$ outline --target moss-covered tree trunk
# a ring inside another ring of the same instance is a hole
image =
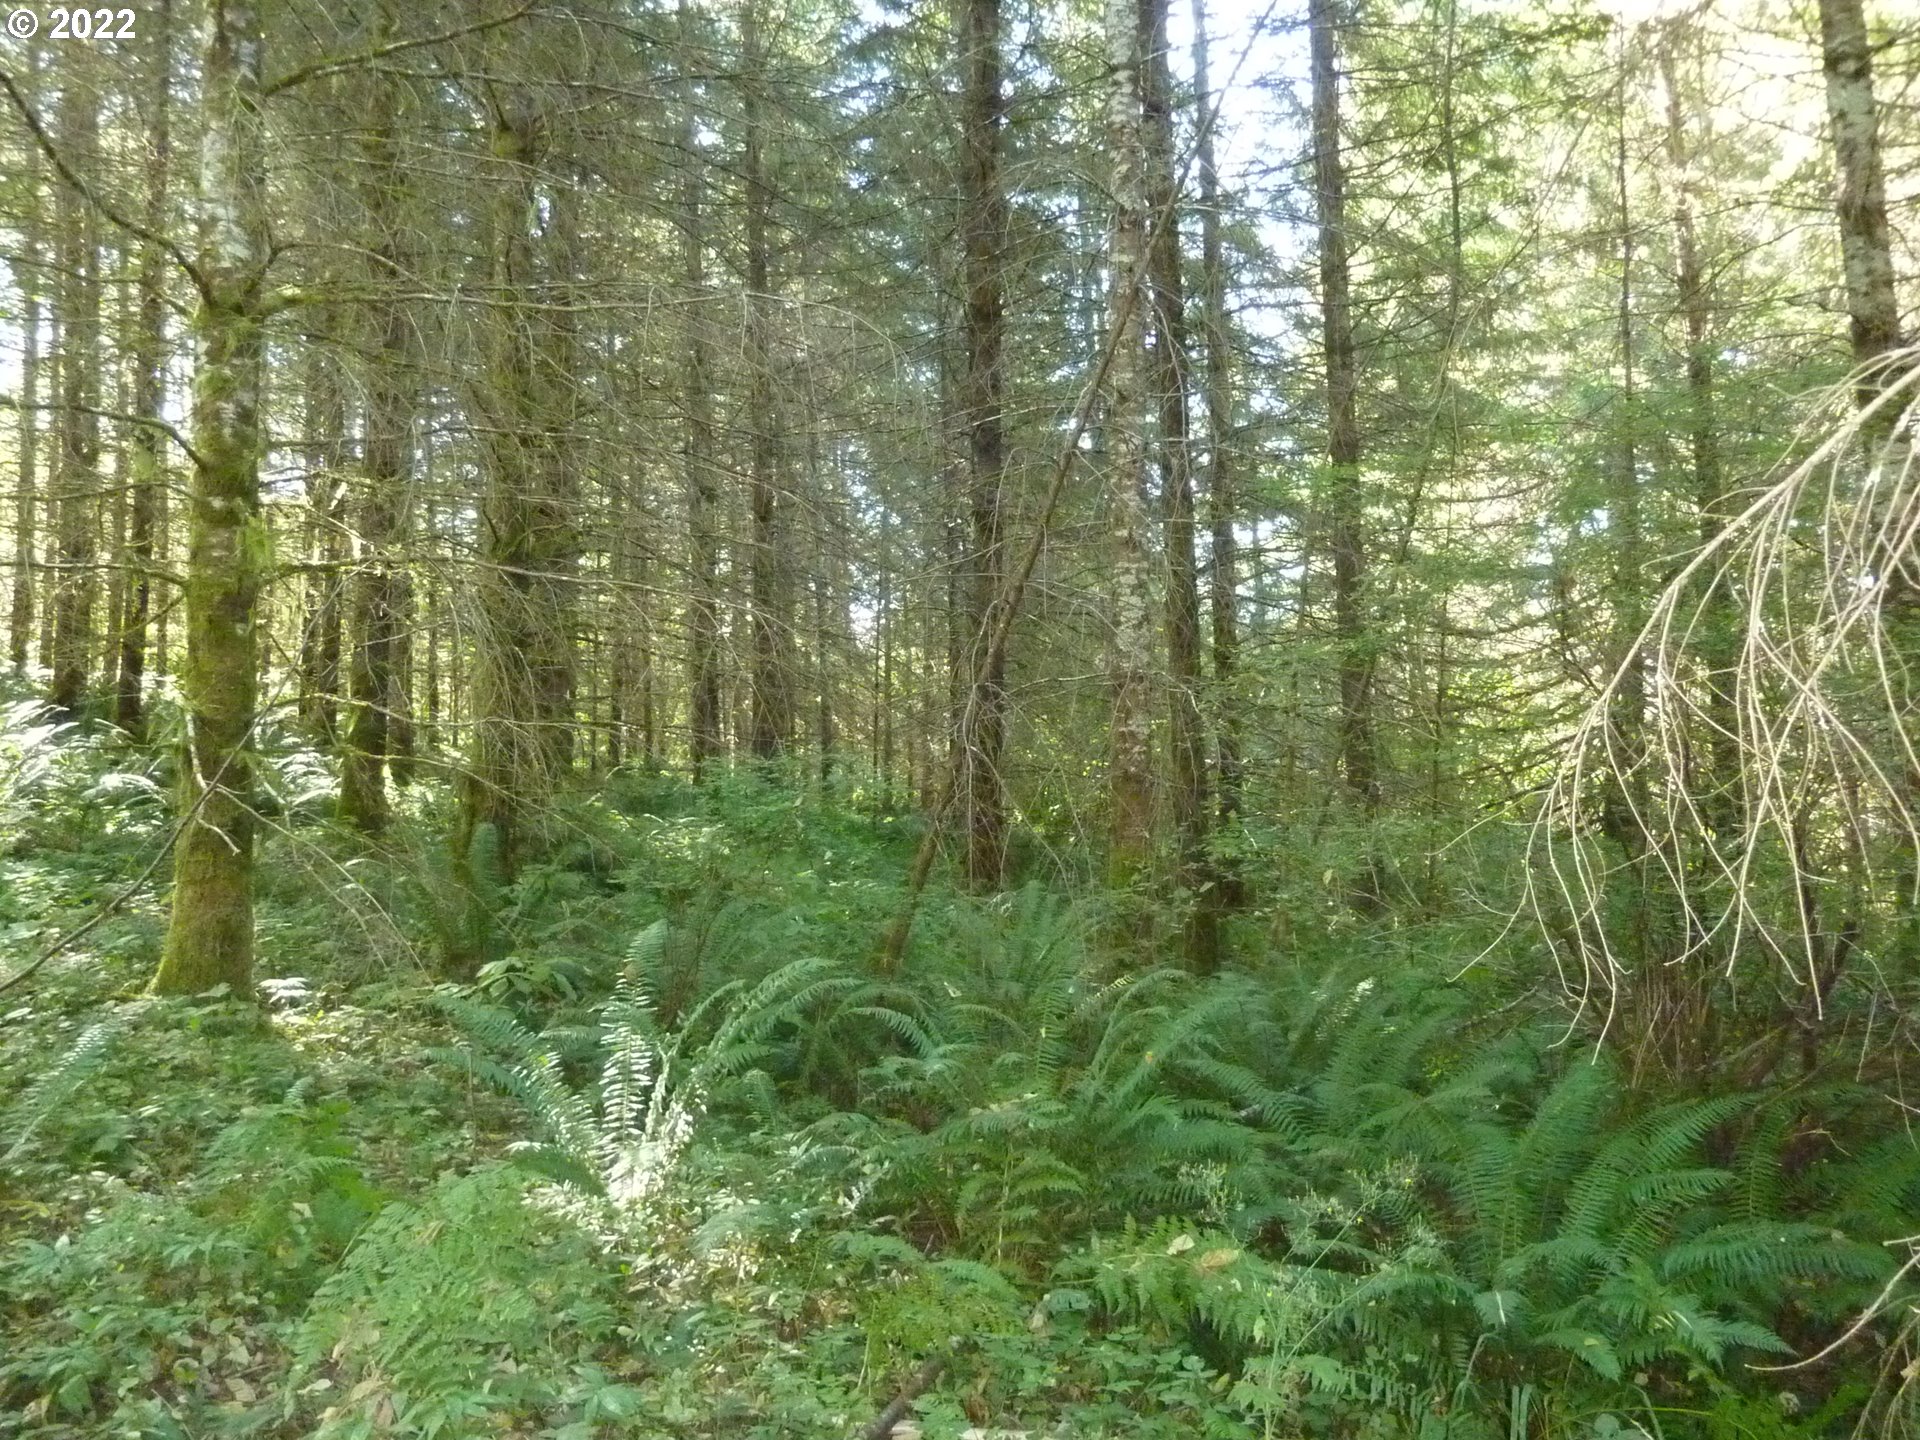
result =
[[[194,323],[197,348],[192,427],[196,458],[191,484],[185,604],[188,648],[180,677],[187,725],[170,926],[154,990],[191,995],[225,983],[238,994],[250,991],[253,953],[252,883],[255,818],[250,796],[250,738],[255,717],[258,643],[255,621],[262,582],[272,556],[259,501],[264,310],[262,288],[267,252],[264,151],[260,115],[263,40],[259,9],[243,0],[212,0],[207,9],[204,51],[199,262],[200,304]]]
[[[499,869],[508,876],[530,848],[529,822],[570,761],[574,667],[574,569],[578,543],[572,504],[573,352],[568,278],[574,261],[568,187],[541,185],[550,136],[546,117],[525,99],[495,117],[491,150],[501,169],[491,217],[494,299],[479,409],[488,426],[470,690],[473,744],[464,775],[460,849],[464,854],[482,825],[491,828]]]

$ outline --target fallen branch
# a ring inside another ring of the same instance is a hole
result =
[[[906,1382],[873,1422],[860,1433],[859,1440],[889,1440],[896,1425],[905,1417],[913,1402],[936,1381],[945,1368],[947,1361],[945,1356],[936,1355],[925,1361]]]

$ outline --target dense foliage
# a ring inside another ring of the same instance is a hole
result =
[[[861,1437],[865,1440],[1901,1440],[1920,1432],[1920,1098],[1908,1090],[1920,1016],[1920,31],[1893,0],[937,0],[148,0],[136,11],[14,5],[0,49],[0,566],[8,596],[0,716],[0,1432],[57,1437]]]
[[[4,1404],[36,1435],[846,1435],[869,1422],[927,1356],[947,1364],[914,1406],[929,1435],[974,1425],[1063,1435],[1825,1436],[1861,1418],[1899,1430],[1897,1315],[1813,1366],[1778,1375],[1749,1368],[1821,1348],[1886,1286],[1920,1200],[1920,1147],[1885,1128],[1879,1096],[1842,1068],[1749,1094],[1736,1076],[1683,1099],[1633,1089],[1533,992],[1523,953],[1456,919],[1276,948],[1248,926],[1235,968],[1208,980],[1114,956],[1084,898],[1030,887],[986,900],[939,891],[897,976],[867,964],[913,836],[859,797],[739,777],[705,788],[627,773],[566,815],[571,847],[509,885],[464,888],[459,927],[445,920],[452,885],[429,852],[367,861],[297,815],[314,757],[289,747],[274,758],[289,801],[263,914],[266,1011],[227,998],[143,999],[159,931],[147,902],[123,908],[11,1009],[5,1031]],[[21,764],[8,801],[28,820],[3,870],[11,933],[33,934],[83,912],[164,823],[133,752],[41,726],[20,706],[7,741]],[[477,928],[490,955],[469,984],[434,983],[426,936],[466,945]],[[320,879],[345,867],[386,903],[350,931]]]

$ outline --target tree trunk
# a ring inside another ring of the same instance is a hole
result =
[[[51,703],[68,716],[77,715],[86,702],[92,669],[97,583],[95,565],[102,492],[99,429],[101,353],[98,219],[95,207],[70,186],[61,187],[57,204],[60,326],[59,451],[54,495],[56,563],[51,599],[53,616]],[[78,65],[67,68],[59,106],[61,143],[70,163],[84,173],[97,172],[98,106]]]
[[[406,533],[413,486],[413,394],[417,321],[411,306],[391,298],[373,310],[375,333],[365,381],[364,477],[354,525],[358,561],[351,578],[348,696],[351,708],[342,758],[340,809],[342,820],[366,834],[379,834],[390,820],[384,772],[396,727],[395,701],[405,701],[397,670],[401,620],[400,566],[391,553]],[[409,202],[396,139],[397,82],[376,71],[362,146],[366,175],[363,199],[369,236],[370,281],[376,286],[409,276],[413,266],[407,242]],[[383,11],[382,36],[392,32],[391,11]]]
[[[198,353],[193,402],[194,448],[185,603],[188,638],[181,680],[187,723],[180,832],[176,842],[172,913],[162,961],[153,983],[159,993],[192,994],[224,983],[236,993],[250,992],[253,942],[251,885],[255,819],[250,796],[250,738],[255,718],[258,599],[272,549],[259,502],[264,308],[262,286],[268,255],[265,160],[260,116],[263,42],[259,10],[245,0],[209,0],[203,66],[200,275],[202,295],[195,322]]]
[[[502,167],[492,214],[494,290],[501,310],[491,326],[482,411],[491,421],[481,519],[483,553],[478,586],[478,622],[469,692],[474,739],[471,763],[463,777],[462,854],[480,825],[492,826],[500,870],[510,877],[528,849],[527,820],[556,785],[569,760],[573,672],[573,568],[577,545],[571,501],[572,323],[563,310],[515,302],[564,301],[568,287],[554,281],[571,273],[569,199],[562,184],[543,196],[540,169],[549,142],[546,118],[524,101],[496,116],[491,149]],[[543,199],[551,217],[544,262],[533,241]]]
[[[769,223],[771,195],[764,159],[765,129],[761,95],[765,66],[758,30],[760,0],[747,0],[741,19],[743,156],[747,298],[746,361],[748,366],[749,498],[751,531],[752,687],[750,750],[757,759],[768,760],[783,755],[791,737],[793,718],[790,667],[791,631],[784,545],[786,525],[778,489],[780,430],[773,363],[773,321],[769,271]]]
[[[1857,366],[1869,367],[1901,344],[1898,303],[1896,294],[1869,39],[1862,0],[1819,0],[1826,96],[1836,172],[1836,200],[1853,357]],[[1883,371],[1863,377],[1858,392],[1860,404],[1869,404],[1891,377]],[[1888,416],[1884,425],[1889,431],[1894,417]]]
[[[1372,694],[1373,664],[1366,621],[1367,555],[1361,438],[1356,411],[1357,365],[1351,317],[1349,246],[1341,136],[1336,0],[1310,0],[1309,13],[1317,209],[1330,472],[1329,541],[1332,554],[1334,626],[1338,648],[1339,754],[1343,778],[1363,817],[1372,818],[1380,799]],[[1375,861],[1369,857],[1352,899],[1364,910],[1378,909],[1381,898]]]
[[[307,575],[301,620],[299,716],[310,737],[322,744],[332,744],[338,732],[342,629],[341,600],[348,547],[347,431],[348,422],[345,380],[339,370],[344,348],[336,314],[327,308],[315,320],[302,388],[305,397],[307,526],[306,559],[312,568]]]
[[[1151,857],[1152,814],[1151,725],[1153,642],[1149,568],[1144,413],[1149,384],[1145,318],[1151,314],[1147,253],[1149,225],[1138,0],[1108,0],[1105,20],[1110,74],[1107,123],[1113,190],[1110,333],[1113,355],[1107,378],[1103,439],[1106,453],[1106,514],[1110,532],[1111,634],[1108,673],[1111,695],[1108,789],[1110,812],[1109,880],[1118,889],[1129,889],[1143,877]]]
[[[1242,768],[1239,705],[1234,693],[1238,657],[1237,552],[1231,351],[1222,209],[1213,135],[1215,113],[1209,79],[1205,0],[1193,0],[1195,105],[1199,118],[1196,153],[1202,225],[1202,266],[1206,352],[1207,463],[1206,492],[1211,554],[1209,595],[1212,681],[1216,697],[1215,766],[1219,821],[1223,827],[1236,823],[1241,807]],[[1215,876],[1216,891],[1223,904],[1238,903],[1241,887],[1230,873]]]
[[[685,153],[681,190],[681,217],[685,282],[682,464],[687,508],[691,591],[688,610],[688,660],[690,755],[693,779],[698,784],[725,748],[721,709],[719,557],[716,526],[720,508],[708,336],[709,310],[705,273],[706,239],[703,211],[705,177],[700,118],[692,81],[685,83]],[[689,0],[680,0],[678,14],[683,51],[692,53],[694,13]]]
[[[1207,855],[1210,826],[1206,737],[1200,702],[1199,603],[1188,391],[1190,382],[1175,155],[1173,80],[1168,52],[1166,0],[1148,0],[1141,13],[1149,174],[1149,209],[1156,220],[1150,262],[1154,385],[1159,413],[1159,460],[1167,588],[1165,626],[1170,687],[1169,741],[1172,809],[1178,849],[1177,878],[1189,907],[1184,928],[1184,946],[1189,967],[1208,974],[1219,965],[1219,917]]]
[[[21,408],[17,412],[18,479],[14,515],[14,571],[9,618],[9,663],[18,673],[27,667],[33,635],[39,493],[38,467],[42,424],[39,408],[41,372],[40,335],[42,311],[41,182],[42,162],[38,146],[29,146],[25,173],[21,181],[26,205],[20,228],[20,250],[12,265],[22,304]],[[32,74],[38,80],[38,48],[33,51]]]
[[[1712,297],[1699,250],[1695,203],[1698,166],[1687,133],[1676,59],[1677,27],[1670,27],[1658,52],[1667,101],[1667,150],[1673,175],[1676,284],[1687,340],[1685,365],[1689,400],[1688,437],[1694,494],[1701,544],[1706,545],[1717,539],[1730,519],[1716,412]],[[1736,826],[1740,757],[1734,701],[1733,650],[1738,621],[1727,585],[1715,574],[1701,581],[1701,651],[1705,670],[1706,770],[1691,787],[1702,799],[1702,812],[1711,828],[1724,836]]]
[[[960,421],[966,436],[966,487],[969,529],[964,578],[962,686],[954,729],[961,767],[958,822],[966,838],[966,879],[974,889],[993,890],[1004,884],[1006,863],[1006,802],[1003,772],[1007,717],[1005,657],[983,669],[976,649],[985,643],[989,612],[1005,580],[1002,491],[1005,477],[1004,402],[1004,274],[1007,263],[1007,216],[1000,171],[1005,104],[1002,92],[1000,0],[965,0],[959,33],[962,78],[961,215],[965,302],[964,327],[965,358],[959,384]]]
[[[136,740],[144,735],[144,691],[157,522],[166,481],[165,437],[158,427],[165,405],[167,258],[159,245],[149,240],[142,245],[138,281],[138,320],[132,360],[134,421],[129,439],[131,488],[125,602],[120,621],[115,723]],[[158,0],[150,12],[154,72],[146,122],[148,151],[145,225],[152,234],[162,234],[169,224],[169,184],[171,164],[170,105],[172,74],[171,0]]]

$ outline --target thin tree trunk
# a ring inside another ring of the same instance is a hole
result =
[[[250,741],[256,706],[257,605],[272,551],[259,497],[265,310],[260,286],[268,259],[265,158],[260,116],[263,40],[259,10],[245,0],[209,0],[203,63],[200,278],[203,293],[194,325],[199,346],[192,415],[195,450],[186,583],[187,655],[181,679],[187,724],[180,832],[175,845],[175,878],[170,926],[154,990],[189,995],[224,983],[237,994],[251,991],[254,816],[250,796]]]
[[[752,682],[751,753],[764,761],[783,755],[791,737],[793,708],[787,655],[791,647],[783,542],[785,526],[778,490],[780,427],[774,383],[768,225],[772,198],[764,158],[765,130],[761,93],[765,63],[758,32],[760,0],[747,0],[740,25],[744,75],[741,94],[744,135],[742,178],[745,189],[746,299],[746,362],[748,366],[749,496],[751,531]]]
[[[1687,133],[1676,59],[1677,27],[1670,26],[1658,52],[1667,99],[1667,149],[1673,175],[1676,284],[1687,337],[1686,371],[1689,400],[1689,452],[1701,544],[1717,540],[1729,519],[1716,410],[1712,298],[1699,250],[1695,204],[1697,164]],[[1694,785],[1710,827],[1723,834],[1735,827],[1740,763],[1732,672],[1734,631],[1738,622],[1727,585],[1711,574],[1703,580],[1701,640],[1704,665],[1707,772]]]
[[[1110,644],[1108,674],[1111,696],[1108,787],[1109,809],[1109,881],[1118,889],[1129,889],[1143,877],[1151,857],[1152,814],[1151,725],[1153,642],[1146,500],[1145,406],[1150,386],[1145,322],[1152,309],[1148,268],[1149,204],[1138,0],[1108,0],[1105,20],[1110,74],[1107,121],[1113,196],[1110,328],[1113,356],[1107,376],[1103,437],[1106,454],[1106,517],[1110,532]]]
[[[1000,0],[965,0],[959,34],[962,78],[961,215],[965,302],[964,327],[965,357],[959,383],[960,420],[966,437],[966,486],[969,528],[964,580],[964,636],[959,711],[954,728],[961,767],[959,824],[966,836],[966,880],[975,889],[996,889],[1004,883],[1006,863],[1006,800],[1003,773],[1007,720],[1005,656],[983,668],[975,649],[985,642],[987,615],[1004,582],[1003,497],[1005,474],[1004,276],[1007,263],[1007,217],[1000,170],[1005,104],[1002,76]]]
[[[1214,102],[1210,91],[1205,0],[1193,0],[1193,55],[1196,108],[1201,118],[1196,144],[1202,234],[1208,459],[1206,489],[1211,558],[1209,595],[1212,680],[1216,698],[1215,763],[1219,821],[1223,827],[1236,823],[1241,807],[1242,773],[1240,708],[1234,693],[1238,660],[1237,555],[1231,340],[1228,317],[1222,207],[1213,136]],[[1236,904],[1241,898],[1239,881],[1228,873],[1215,877],[1216,892],[1222,904]]]
[[[391,298],[373,310],[375,333],[365,381],[364,477],[354,519],[357,559],[351,582],[348,681],[350,712],[342,758],[340,809],[342,819],[366,835],[385,829],[390,813],[384,775],[396,725],[395,702],[405,696],[396,670],[402,613],[399,566],[391,552],[405,537],[413,486],[413,384],[417,359],[416,320],[411,306]],[[396,142],[397,83],[393,78],[375,73],[362,146],[366,175],[363,197],[370,243],[370,282],[376,286],[405,279],[413,267],[408,245],[408,199]],[[391,11],[382,10],[381,36],[394,30]]]
[[[1372,693],[1373,664],[1365,615],[1368,564],[1361,440],[1356,408],[1357,366],[1351,314],[1349,244],[1341,131],[1336,0],[1310,0],[1309,17],[1319,252],[1330,466],[1329,539],[1334,571],[1333,607],[1338,656],[1340,765],[1347,787],[1364,817],[1372,818],[1380,798]],[[1353,896],[1356,906],[1371,911],[1382,903],[1376,861],[1371,856]]]
[[[346,535],[349,520],[346,463],[348,418],[344,379],[339,372],[342,345],[333,311],[324,310],[315,325],[304,378],[308,509],[307,558],[313,568],[307,576],[301,622],[299,715],[309,734],[319,743],[330,744],[338,734],[342,632],[341,593],[345,585]]]
[[[95,565],[102,485],[99,431],[101,352],[98,218],[94,206],[69,186],[60,188],[57,210],[60,278],[57,291],[61,317],[59,451],[55,491],[56,569],[51,598],[53,618],[51,703],[67,715],[78,714],[86,700],[92,671],[97,583]],[[97,167],[98,107],[79,65],[66,69],[59,110],[61,141],[71,163],[86,173]]]
[[[1645,620],[1645,583],[1637,431],[1638,410],[1633,313],[1635,238],[1632,221],[1626,130],[1625,75],[1616,95],[1615,175],[1619,230],[1620,275],[1617,293],[1616,341],[1620,354],[1621,380],[1609,520],[1613,538],[1614,658],[1621,672],[1610,711],[1608,741],[1616,787],[1610,824],[1615,837],[1632,858],[1645,852],[1644,757],[1647,695],[1638,638]]]
[[[43,161],[38,147],[30,144],[20,185],[24,202],[20,225],[20,247],[12,266],[22,306],[21,406],[17,412],[18,487],[15,494],[14,525],[14,570],[9,617],[9,662],[17,673],[26,669],[33,640],[39,493],[41,365],[40,337],[43,292],[41,234],[43,214],[41,184]],[[40,71],[38,46],[30,48],[29,75],[37,83]]]
[[[1200,700],[1200,617],[1189,405],[1190,377],[1175,158],[1173,79],[1168,51],[1167,0],[1148,0],[1141,13],[1142,44],[1146,55],[1145,92],[1149,211],[1156,217],[1149,268],[1152,301],[1153,383],[1159,410],[1159,460],[1167,589],[1165,627],[1170,688],[1169,743],[1172,812],[1177,840],[1177,879],[1189,906],[1183,942],[1189,967],[1206,974],[1219,967],[1219,916],[1207,854],[1210,829],[1206,735]]]
[[[137,739],[144,735],[143,689],[146,669],[156,531],[166,479],[165,437],[157,427],[165,405],[167,258],[159,245],[148,240],[142,247],[138,280],[138,327],[134,344],[132,409],[136,419],[129,436],[131,493],[127,551],[126,604],[121,616],[115,719],[119,728]],[[147,113],[146,228],[157,235],[169,224],[169,185],[171,165],[170,102],[172,75],[171,0],[157,0],[149,13],[153,71],[152,90]]]
[[[691,586],[688,615],[688,670],[691,771],[697,784],[706,776],[708,765],[724,753],[725,743],[721,711],[719,558],[716,525],[720,507],[712,402],[708,331],[710,307],[705,276],[706,244],[703,204],[706,181],[700,119],[692,82],[685,82],[685,156],[680,198],[686,296],[685,308],[682,459],[689,534]],[[680,0],[678,13],[683,51],[691,53],[694,12],[689,0]]]

